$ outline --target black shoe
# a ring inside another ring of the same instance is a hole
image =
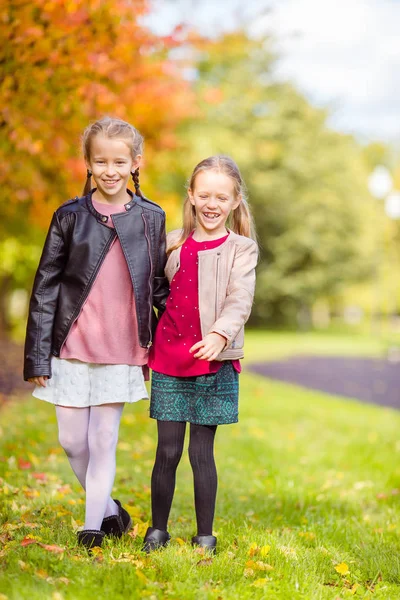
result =
[[[143,544],[142,551],[149,553],[153,551],[166,546],[170,540],[170,536],[168,532],[151,527],[149,527],[145,535]]]
[[[101,547],[104,536],[104,532],[99,530],[82,530],[77,533],[78,543],[84,546],[89,550],[95,547]]]
[[[128,512],[123,508],[118,500],[113,500],[118,506],[118,514],[109,516],[103,519],[101,526],[101,531],[103,531],[107,536],[111,536],[119,538],[130,529],[132,525],[132,521],[130,516]]]
[[[202,547],[211,552],[214,554],[216,553],[217,538],[215,536],[211,535],[197,535],[192,538],[192,545]]]

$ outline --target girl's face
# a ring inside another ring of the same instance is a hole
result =
[[[116,138],[108,138],[99,134],[94,137],[91,142],[90,153],[90,160],[87,166],[91,171],[97,188],[96,196],[98,193],[106,202],[114,204],[121,204],[127,202],[127,194],[126,190],[131,173],[140,165],[141,155],[137,155],[133,160],[131,150],[125,140]]]
[[[226,234],[226,229],[225,225],[231,211],[237,207],[241,201],[241,196],[236,196],[234,181],[228,176],[218,171],[212,170],[206,170],[199,172],[195,179],[193,189],[189,189],[188,193],[191,204],[195,207],[197,225],[196,229],[210,237],[216,238]]]

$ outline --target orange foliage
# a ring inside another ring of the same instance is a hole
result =
[[[17,228],[28,230],[30,224],[47,227],[50,214],[58,204],[82,191],[85,169],[80,154],[80,135],[88,123],[107,113],[132,122],[144,134],[149,157],[176,147],[176,128],[190,112],[193,102],[189,86],[169,57],[169,51],[186,41],[182,28],[177,28],[176,35],[159,38],[139,23],[148,8],[148,0],[18,0],[5,0],[0,9],[0,36],[4,41],[0,49],[0,175],[3,227],[10,223],[15,235]],[[158,170],[148,160],[146,167],[148,179]]]

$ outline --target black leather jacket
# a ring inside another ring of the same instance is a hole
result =
[[[107,225],[108,218],[97,212],[91,201],[93,190],[89,195],[71,200],[63,205],[54,213],[34,282],[30,303],[25,346],[24,379],[39,376],[51,376],[51,355],[58,356],[72,325],[78,316],[113,240],[118,236],[127,263],[133,286],[136,306],[140,347],[149,347],[157,320],[152,305],[162,312],[169,292],[169,285],[164,273],[166,259],[165,246],[165,213],[159,206],[128,191],[132,198],[125,206],[125,212],[112,215],[113,229]]]

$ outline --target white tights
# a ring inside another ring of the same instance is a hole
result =
[[[86,491],[86,505],[84,529],[92,529],[99,530],[103,518],[118,513],[118,507],[110,496],[114,482],[116,465],[116,447],[118,439],[119,425],[124,403],[116,403],[87,408],[76,408],[60,406],[56,407],[60,443],[66,453],[72,468],[81,485]]]

